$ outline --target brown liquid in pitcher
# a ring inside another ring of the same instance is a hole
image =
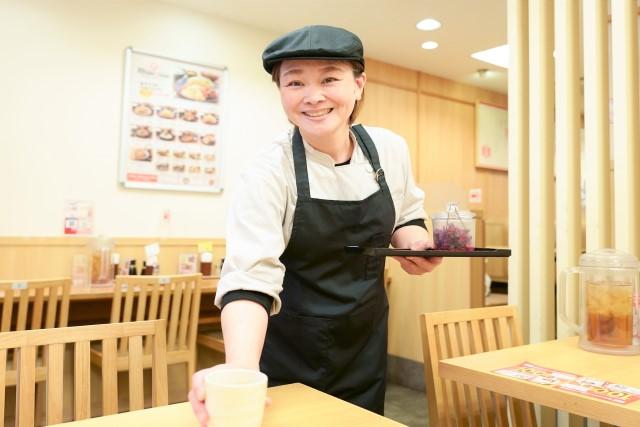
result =
[[[611,346],[627,346],[632,344],[633,327],[632,304],[632,286],[613,283],[600,282],[596,284],[592,283],[587,283],[587,339],[595,344]]]
[[[613,313],[606,314],[600,313],[588,313],[588,340],[598,344],[617,346],[626,346],[632,344],[632,317],[629,315],[624,316]]]

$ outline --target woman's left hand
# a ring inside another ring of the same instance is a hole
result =
[[[438,265],[442,263],[442,257],[392,257],[399,262],[403,270],[412,275],[421,275],[425,273],[433,271]],[[424,250],[434,247],[433,242],[429,240],[419,240],[412,243],[408,249],[415,250]]]

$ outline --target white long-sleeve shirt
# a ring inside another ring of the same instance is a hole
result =
[[[226,251],[224,264],[214,303],[220,308],[223,295],[234,290],[258,291],[274,298],[271,314],[279,313],[281,305],[279,294],[282,289],[285,267],[279,260],[290,239],[297,196],[296,182],[292,150],[292,129],[270,144],[250,164],[242,174],[236,187],[227,223]],[[349,164],[337,166],[329,155],[316,150],[304,142],[311,198],[341,200],[362,200],[380,189],[372,166],[358,144],[354,144],[354,151]],[[407,145],[403,138],[386,129],[366,126],[365,128],[374,142],[394,204],[396,216],[395,226],[399,226],[413,220],[425,218],[423,191],[416,186],[413,178]]]

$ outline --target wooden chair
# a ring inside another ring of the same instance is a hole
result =
[[[223,336],[221,330],[216,328],[208,328],[198,333],[197,338],[197,344],[221,353],[225,352]]]
[[[440,378],[438,370],[438,361],[444,359],[522,345],[522,339],[515,308],[511,306],[490,307],[427,313],[420,315],[423,350],[425,379],[429,411],[429,425],[433,427],[463,426],[536,426],[535,414],[531,403],[509,398],[502,395]]]
[[[163,319],[167,320],[167,365],[187,364],[187,389],[191,384],[191,378],[195,371],[196,359],[196,339],[201,293],[201,274],[193,275],[149,276],[116,276],[110,322],[121,322]],[[127,361],[126,340],[121,340],[118,353],[117,366],[119,371],[127,371]],[[99,366],[104,363],[101,349],[95,347],[91,352],[91,362]],[[146,369],[151,366],[150,347],[148,341],[145,345],[145,354],[143,364]]]
[[[90,369],[90,341],[101,340],[104,351],[104,363],[102,367],[103,407],[103,415],[118,413],[118,396],[116,358],[116,343],[118,338],[127,337],[129,345],[129,410],[143,409],[144,405],[143,370],[142,366],[143,352],[142,336],[148,336],[152,351],[152,406],[168,405],[166,352],[165,341],[165,320],[153,321],[97,325],[0,333],[0,411],[3,415],[0,419],[0,426],[4,423],[5,382],[7,350],[16,349],[18,370],[17,377],[18,383],[16,401],[16,425],[20,427],[32,427],[35,421],[35,373],[36,353],[39,347],[44,348],[46,372],[46,423],[51,424],[63,422],[63,402],[64,352],[65,344],[74,342],[74,420],[88,419],[91,415]]]
[[[71,278],[55,278],[50,279],[15,281],[0,281],[0,291],[2,295],[2,316],[0,324],[0,332],[17,331],[36,329],[46,329],[67,326],[69,310],[69,299],[71,282]],[[8,356],[9,366],[6,372],[5,385],[16,385],[16,371],[12,368],[13,358],[11,352]],[[39,367],[36,373],[36,381],[43,381],[45,377],[45,368]],[[37,360],[40,366],[41,360]]]

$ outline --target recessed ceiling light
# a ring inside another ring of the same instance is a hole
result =
[[[423,31],[429,31],[437,29],[441,27],[441,23],[440,22],[436,20],[431,18],[427,18],[420,21],[416,24],[416,28]]]
[[[439,45],[437,42],[433,41],[427,41],[421,44],[422,48],[425,49],[429,50],[437,48]]]
[[[476,52],[471,54],[471,57],[485,62],[505,68],[508,68],[509,62],[509,48],[506,44],[500,46],[482,51]]]

